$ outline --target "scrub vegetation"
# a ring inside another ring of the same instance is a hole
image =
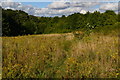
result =
[[[34,32],[32,28],[34,28],[34,25],[28,21],[29,25],[28,26],[27,22],[22,23],[22,22],[18,24],[22,25],[24,24],[24,26],[17,26],[17,21],[20,17],[21,15],[21,19],[19,22],[22,20],[23,15],[19,14],[19,16],[16,20],[13,25],[13,23],[9,22],[10,17],[14,12],[8,15],[8,17],[4,18],[3,19],[3,27],[2,48],[2,63],[3,61],[2,68],[2,77],[5,78],[116,78],[120,79],[120,69],[119,62],[120,57],[118,53],[119,47],[118,49],[119,44],[118,39],[119,31],[119,27],[120,23],[116,20],[118,15],[111,11],[106,11],[105,13],[101,13],[97,12],[93,13],[89,13],[85,14],[86,18],[86,20],[84,20],[85,18],[81,17],[82,23],[79,19],[75,22],[79,22],[78,24],[74,22],[73,23],[69,21],[67,21],[71,23],[65,25],[70,25],[66,28],[64,24],[65,19],[66,20],[70,20],[74,21],[76,20],[72,20],[75,16],[76,15],[81,15],[84,16],[82,14],[74,14],[67,17],[64,16],[60,18],[56,17],[52,18],[47,18],[44,17],[36,18],[41,20],[40,24],[39,22],[37,22],[33,24],[39,23],[39,25],[44,25],[48,25],[43,31],[45,32],[40,32],[43,28],[38,29],[39,27]],[[95,21],[97,20],[88,20],[93,18],[90,17],[93,16],[98,16],[93,14],[101,14],[95,19],[99,19],[101,15],[103,15],[102,20],[98,22]],[[54,25],[48,23],[48,24],[43,20],[49,20],[54,22],[54,24]],[[108,16],[109,18],[104,19],[103,20],[104,16]],[[55,22],[56,20],[54,19],[59,19],[59,23]],[[92,21],[90,22],[85,22],[83,26],[82,24],[85,21]],[[13,10],[7,10],[9,11],[5,13],[11,12]],[[18,27],[21,31],[17,32]],[[14,17],[11,17],[14,21]],[[30,16],[26,16],[27,18],[29,17],[30,19]],[[14,27],[16,27],[15,30],[14,29],[13,31]],[[22,36],[17,36],[19,35],[24,35]],[[52,34],[47,34],[47,33],[51,33]],[[28,34],[32,34],[33,35],[28,35]],[[8,24],[6,23],[8,20]],[[32,19],[29,20],[32,21]],[[30,32],[33,31],[33,33]],[[49,26],[52,25],[51,27]],[[25,27],[27,26],[28,28]],[[58,32],[53,32],[56,31]],[[64,32],[59,32],[62,31]]]

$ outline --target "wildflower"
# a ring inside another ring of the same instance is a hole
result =
[[[25,65],[25,68],[27,68],[27,65]]]
[[[115,56],[113,54],[112,57],[113,58],[115,59]]]
[[[116,73],[117,77],[119,74],[120,73]]]

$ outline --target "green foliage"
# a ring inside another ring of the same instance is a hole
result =
[[[1,35],[6,36],[16,36],[21,35],[36,34],[40,34],[57,33],[65,33],[72,32],[80,30],[80,31],[82,30],[88,34],[95,28],[99,28],[104,29],[106,25],[107,26],[109,26],[113,25],[118,22],[118,15],[113,11],[111,11],[109,10],[103,13],[96,11],[93,13],[88,12],[85,14],[75,13],[66,17],[64,15],[61,17],[36,17],[28,14],[22,11],[18,10],[14,11],[9,9],[7,10],[2,9],[2,20],[3,26],[2,28],[3,34]],[[106,27],[107,30],[108,27]]]
[[[110,34],[113,30],[116,34],[116,31],[118,35],[120,28],[120,26],[119,28],[120,22],[117,22],[113,25],[108,25],[101,27],[97,27],[92,31],[97,33],[98,32],[108,35],[106,34]],[[113,35],[115,35],[114,33]]]

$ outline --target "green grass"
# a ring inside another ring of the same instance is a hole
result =
[[[2,74],[3,78],[83,78],[81,77],[90,78],[120,78],[120,74],[119,73],[120,69],[118,66],[118,58],[119,60],[118,51],[118,36],[111,33],[111,34],[106,35],[99,33],[92,33],[88,36],[83,37],[82,39],[78,39],[74,38],[73,34],[69,33],[70,34],[60,34],[40,35],[31,35],[27,36],[11,37],[2,37],[3,43],[2,55],[3,57],[3,72]]]

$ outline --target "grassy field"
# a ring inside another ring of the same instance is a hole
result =
[[[120,78],[120,74],[119,73],[120,69],[118,66],[119,57],[118,54],[118,38],[117,34],[113,35],[111,31],[111,33],[107,35],[105,35],[101,33],[91,33],[89,36],[85,36],[85,37],[81,39],[77,39],[72,33],[64,34],[58,34],[38,35],[19,36],[17,37],[4,37],[2,38],[3,42],[2,57],[3,55],[3,72],[2,74],[3,78],[83,78],[81,77],[90,78]]]

